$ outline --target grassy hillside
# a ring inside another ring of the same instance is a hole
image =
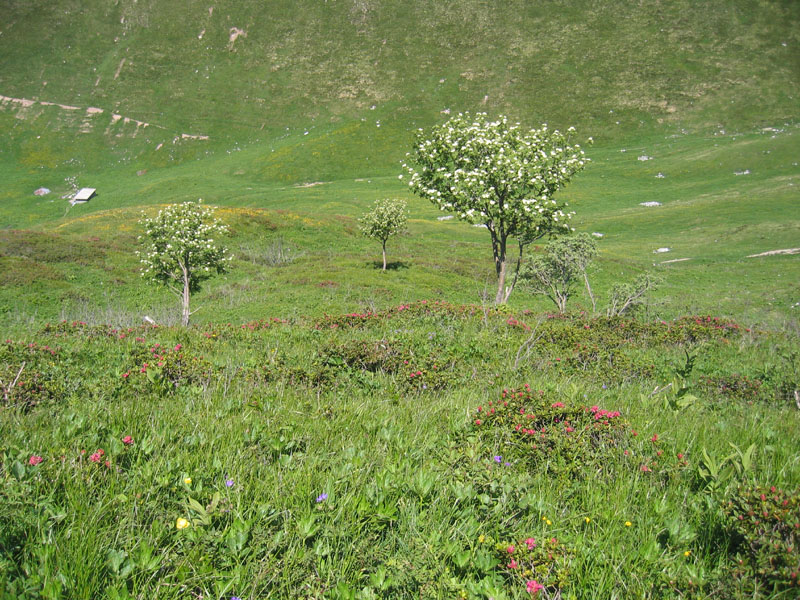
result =
[[[6,0],[0,11],[0,526],[0,600],[304,598],[308,600],[439,599],[796,599],[800,569],[800,464],[796,440],[800,378],[800,128],[800,4],[792,1],[546,2],[312,0],[211,2]],[[601,252],[589,273],[599,310],[579,291],[562,317],[546,299],[518,288],[507,307],[493,307],[495,277],[487,231],[453,220],[411,195],[397,175],[415,131],[462,110],[504,113],[528,125],[576,126],[592,161],[564,190],[578,231],[594,233]],[[142,280],[136,255],[141,217],[169,204],[202,198],[230,228],[231,270],[192,296],[193,326],[179,327],[178,299]],[[380,272],[380,245],[358,234],[358,217],[379,197],[409,200],[409,234],[388,242],[389,271]],[[611,287],[647,271],[664,279],[643,308],[630,318],[602,317]],[[66,198],[81,186],[99,189],[90,203],[71,206]]]
[[[734,132],[797,118],[800,10],[795,2],[535,2],[504,2],[502,6],[478,0],[451,2],[333,1],[241,1],[225,4],[123,0],[98,6],[76,1],[48,2],[13,1],[5,3],[0,40],[0,94],[106,111],[90,119],[92,133],[111,143],[118,131],[103,133],[112,113],[151,124],[137,135],[148,143],[118,144],[113,158],[160,164],[171,159],[155,146],[182,134],[210,136],[209,143],[194,144],[220,153],[256,143],[266,155],[282,137],[308,134],[311,147],[290,147],[262,172],[264,178],[290,181],[393,172],[407,144],[409,129],[439,121],[442,111],[479,110],[504,113],[531,124],[573,125],[600,140],[622,140],[647,132],[708,131],[720,126]],[[83,150],[85,134],[55,150],[49,131],[61,129],[74,111],[42,111],[38,105],[24,112],[24,124],[14,123],[7,143],[23,164],[46,145],[57,162],[79,155],[86,165],[108,165],[108,154],[96,147]],[[76,123],[63,131],[78,133]]]
[[[343,179],[303,186],[263,183],[259,178],[262,153],[248,148],[233,156],[215,157],[140,174],[111,170],[80,181],[101,191],[89,204],[72,207],[55,195],[33,197],[34,181],[27,180],[28,191],[4,200],[4,219],[13,229],[0,232],[0,262],[3,266],[1,297],[7,322],[23,324],[30,318],[136,322],[155,311],[166,322],[175,301],[166,291],[147,286],[137,275],[136,250],[141,212],[147,205],[204,198],[204,202],[221,207],[219,216],[233,228],[227,243],[237,257],[228,276],[210,281],[197,300],[199,322],[222,318],[237,322],[264,315],[300,315],[394,305],[405,301],[436,298],[478,303],[495,281],[487,232],[453,220],[439,221],[441,214],[428,204],[409,196],[397,177]],[[575,228],[605,235],[598,241],[601,253],[592,277],[603,304],[609,286],[651,268],[664,276],[666,283],[658,293],[654,315],[670,318],[681,314],[710,312],[735,316],[749,322],[777,322],[796,316],[800,270],[797,254],[747,258],[752,254],[799,246],[800,218],[796,207],[800,170],[794,161],[798,131],[786,126],[779,132],[765,131],[743,135],[657,137],[640,146],[591,148],[592,164],[563,192],[576,212]],[[389,258],[398,267],[385,275],[375,268],[381,246],[359,235],[356,221],[374,199],[389,196],[408,197],[411,214],[410,235],[389,242]],[[511,296],[515,310],[549,310],[547,301],[520,291]],[[279,242],[290,249],[289,260],[270,261],[268,256]],[[46,185],[60,192],[59,183],[42,177],[35,185]],[[588,298],[577,296],[574,308],[589,307]],[[661,202],[661,207],[641,207],[642,202]],[[670,253],[653,253],[666,246]]]

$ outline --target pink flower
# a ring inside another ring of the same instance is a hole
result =
[[[95,463],[96,463],[100,462],[101,458],[101,455],[98,453],[92,453],[94,454],[90,455],[90,460]]]
[[[529,594],[536,595],[540,590],[544,589],[544,586],[540,584],[535,580],[531,580],[526,583],[526,587]]]
[[[563,408],[566,406],[561,402],[556,402],[551,405],[552,408]]]
[[[515,550],[515,548],[513,545],[509,545],[507,548],[507,552],[510,554],[513,554]]]
[[[122,438],[122,440],[123,444],[127,445],[131,445],[135,442],[134,441],[132,437],[133,436],[127,435]]]
[[[651,439],[650,441],[656,443],[658,439],[658,435],[656,434],[654,434]]]
[[[516,569],[518,566],[518,564],[513,558],[507,567],[511,569]]]
[[[35,466],[43,462],[43,458],[41,456],[33,455],[29,458],[29,465],[34,466]]]
[[[527,546],[529,550],[532,550],[535,546],[536,548],[536,543],[534,538],[527,538],[524,542]]]
[[[640,468],[641,471],[644,472],[650,472],[651,470],[646,464],[642,464]]]

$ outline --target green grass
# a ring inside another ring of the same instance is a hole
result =
[[[107,172],[90,181],[102,193],[88,204],[65,209],[64,200],[26,195],[4,203],[6,225],[32,233],[2,232],[2,260],[8,265],[0,298],[7,314],[49,320],[65,317],[92,320],[90,312],[76,310],[76,306],[115,306],[121,316],[163,311],[171,296],[135,277],[138,221],[145,207],[199,198],[221,208],[220,216],[234,230],[228,244],[237,258],[228,277],[210,281],[196,301],[204,306],[196,316],[200,322],[222,318],[238,322],[260,315],[304,315],[322,312],[343,312],[358,306],[382,307],[427,297],[477,303],[494,282],[487,233],[454,220],[437,221],[440,212],[409,195],[396,176],[311,181],[311,187],[260,182],[256,169],[262,154],[246,149],[234,157],[212,158],[163,169],[153,169],[144,174]],[[623,148],[612,146],[591,148],[592,164],[563,191],[576,213],[574,224],[578,230],[602,233],[599,259],[592,277],[602,300],[613,283],[651,268],[664,276],[666,284],[655,296],[661,303],[654,314],[670,318],[681,314],[711,312],[755,322],[777,323],[795,317],[799,275],[796,255],[747,258],[751,254],[796,246],[800,227],[795,201],[800,169],[795,164],[796,128],[786,126],[782,132],[755,132],[706,138],[686,135],[674,138],[653,137]],[[357,219],[378,197],[406,197],[411,212],[410,235],[389,241],[388,255],[398,268],[384,275],[374,268],[381,246],[357,234]],[[300,256],[289,265],[267,267],[248,258],[254,251],[270,247],[279,237]],[[520,290],[511,297],[514,308],[547,309],[547,303]],[[35,261],[55,284],[29,282],[31,270],[23,259]],[[41,255],[17,240],[26,236],[54,249]],[[38,180],[30,176],[20,187],[35,189]],[[648,200],[662,203],[657,207],[639,206]],[[654,254],[661,247],[671,248],[670,253]],[[579,297],[578,305],[589,306],[588,299]]]
[[[541,581],[545,598],[796,598],[797,544],[774,520],[769,534],[735,513],[750,495],[796,521],[800,471],[797,449],[799,255],[747,256],[800,245],[797,106],[800,6],[795,2],[512,2],[500,7],[482,2],[238,2],[225,4],[124,2],[98,7],[76,2],[7,1],[0,30],[0,95],[35,103],[0,102],[0,596],[5,598],[531,598],[526,582]],[[583,292],[570,301],[571,318],[550,318],[548,301],[518,288],[501,312],[490,306],[496,284],[487,232],[444,216],[409,193],[398,175],[416,129],[444,121],[447,109],[504,113],[526,125],[577,126],[580,137],[594,136],[590,164],[562,193],[575,211],[576,230],[603,234],[590,276],[602,312],[611,286],[651,269],[665,280],[636,319],[596,319]],[[203,199],[231,229],[232,269],[192,297],[193,327],[177,328],[178,299],[138,277],[139,219],[165,204]],[[380,245],[358,234],[357,220],[378,198],[409,201],[409,235],[389,240],[387,273],[380,271]],[[517,431],[502,391],[526,385],[544,394],[524,401],[537,416],[538,437]],[[71,208],[63,197],[75,186],[97,187],[98,197]],[[621,412],[607,428],[591,425],[592,407]],[[593,426],[592,436],[558,437],[566,421]],[[230,44],[231,27],[247,32]]]
[[[796,363],[776,361],[776,348],[797,353],[796,339],[695,326],[691,337],[661,338],[667,331],[681,332],[679,323],[624,333],[635,322],[553,321],[541,324],[539,341],[521,362],[514,359],[530,332],[508,325],[502,314],[419,306],[373,318],[341,317],[318,329],[308,322],[278,323],[257,331],[224,326],[190,330],[142,327],[125,331],[66,324],[17,339],[3,347],[4,380],[26,358],[25,376],[43,386],[14,396],[2,419],[3,570],[0,591],[8,597],[185,597],[186,592],[221,597],[487,597],[529,598],[523,583],[501,563],[508,544],[556,538],[568,552],[554,566],[565,571],[560,585],[545,569],[523,578],[547,581],[550,593],[561,587],[566,597],[667,597],[715,594],[745,598],[748,580],[731,576],[739,549],[721,509],[740,484],[760,483],[793,490],[800,477],[792,437],[798,419],[785,394],[797,381]],[[581,461],[562,463],[561,450],[538,456],[487,415],[492,401],[501,410],[502,390],[526,383],[544,391],[546,406],[552,402],[622,411],[623,435]],[[572,360],[572,338],[587,331],[601,343],[630,335],[631,345],[614,359],[615,368]],[[673,377],[684,349],[701,358],[685,382],[698,398],[683,409],[668,409],[669,392],[650,394]],[[715,481],[702,478],[703,450],[718,461],[731,454],[732,439],[743,452],[753,443],[755,462],[739,475]],[[756,395],[739,398],[700,387],[703,375],[747,373],[765,382]],[[653,361],[651,374],[631,380],[630,375]],[[163,369],[157,368],[150,347],[162,355]],[[89,457],[100,448],[105,453],[96,465]],[[28,466],[30,456],[43,456],[41,465]],[[179,517],[191,522],[186,529],[175,528]],[[31,342],[56,352],[25,348]]]

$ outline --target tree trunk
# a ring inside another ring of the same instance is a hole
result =
[[[386,256],[386,240],[382,240],[382,249],[383,265],[382,270],[385,271],[387,267]]]
[[[186,266],[182,265],[183,275],[182,311],[182,326],[188,327],[190,315],[190,280],[188,270]]]
[[[506,303],[513,287],[506,288],[505,284],[507,276],[507,235],[501,230],[499,235],[495,232],[490,230],[492,234],[492,244],[498,282],[497,294],[494,303],[498,305]]]
[[[585,268],[582,272],[586,288],[592,304],[592,312],[595,317],[597,313],[596,308],[596,300],[593,294],[592,288],[589,283],[588,277]]]
[[[504,256],[498,265],[498,287],[495,302],[498,305],[506,303],[508,296],[505,289],[506,267],[506,261]]]

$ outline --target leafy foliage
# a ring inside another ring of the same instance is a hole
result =
[[[609,300],[607,310],[607,315],[611,317],[618,316],[631,312],[645,305],[647,301],[647,294],[663,283],[660,277],[649,272],[645,272],[639,276],[631,283],[618,283],[613,286],[609,293]]]
[[[770,486],[741,486],[724,505],[723,509],[727,519],[727,524],[734,536],[734,548],[738,561],[733,570],[734,577],[751,598],[775,597],[780,593],[797,593],[800,589],[800,547],[800,490],[790,491]]]
[[[556,239],[547,244],[544,254],[533,257],[521,270],[520,280],[535,293],[545,295],[556,304],[559,313],[566,312],[566,305],[574,290],[575,284],[583,277],[589,291],[586,269],[598,252],[597,244],[589,234],[583,233],[577,235]]]

